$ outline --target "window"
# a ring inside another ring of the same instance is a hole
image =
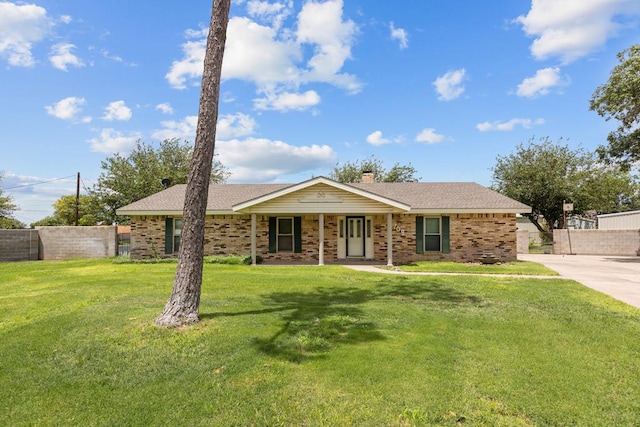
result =
[[[293,251],[293,242],[294,238],[293,233],[294,228],[293,225],[293,218],[277,218],[277,252],[289,252]]]
[[[435,218],[425,217],[425,224],[424,228],[425,232],[425,246],[424,250],[428,252],[437,252],[441,251],[441,231],[440,218]]]
[[[176,253],[179,251],[181,235],[182,228],[183,224],[183,220],[181,219],[176,219],[178,218],[174,219],[173,236],[173,252]]]
[[[175,218],[167,217],[165,220],[165,254],[169,255],[177,253],[179,250],[182,230],[183,226],[183,222],[182,218]]]
[[[269,217],[269,253],[284,252],[302,253],[302,218],[298,216],[296,217]]]
[[[416,253],[435,252],[450,253],[450,228],[451,222],[449,216],[435,217],[416,216],[416,232],[415,236],[416,248]]]

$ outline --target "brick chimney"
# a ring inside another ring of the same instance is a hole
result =
[[[371,171],[367,170],[362,172],[361,183],[374,183],[374,173]]]

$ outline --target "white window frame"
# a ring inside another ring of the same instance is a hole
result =
[[[276,252],[284,252],[291,253],[295,251],[295,224],[294,217],[276,217]],[[280,234],[280,220],[289,220],[291,225],[291,234]],[[280,236],[285,237],[290,236],[291,240],[291,249],[286,249],[282,250],[280,247]]]
[[[433,253],[442,252],[442,217],[425,216],[423,222],[424,220],[423,227],[424,231],[423,242],[423,251],[426,253]],[[427,236],[438,236],[439,240],[439,246],[438,250],[427,249]],[[438,222],[438,233],[428,233],[427,226],[427,220],[432,220],[437,218]]]

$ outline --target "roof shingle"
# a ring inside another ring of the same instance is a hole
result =
[[[453,183],[449,182],[430,182],[428,183],[365,183],[347,184],[352,187],[409,205],[413,211],[440,209],[445,210],[501,210],[529,212],[530,207],[487,188],[472,182]],[[288,188],[298,184],[211,184],[209,188],[207,207],[207,212],[231,212],[237,204]],[[127,215],[176,212],[181,213],[183,209],[186,185],[182,184],[172,187],[123,207],[118,210],[119,214]]]

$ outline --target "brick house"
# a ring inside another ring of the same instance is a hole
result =
[[[318,177],[296,184],[210,184],[205,228],[205,255],[250,254],[254,262],[259,255],[265,263],[281,261],[288,262],[339,263],[354,260],[366,260],[390,265],[421,260],[449,260],[463,262],[474,261],[487,252],[504,261],[516,260],[517,252],[516,231],[516,214],[530,212],[530,207],[475,183],[374,183],[369,175],[362,183],[343,184],[324,177]],[[186,185],[177,185],[119,209],[118,215],[131,215],[131,256],[138,259],[156,256],[176,256],[179,247],[182,224],[182,214]]]

